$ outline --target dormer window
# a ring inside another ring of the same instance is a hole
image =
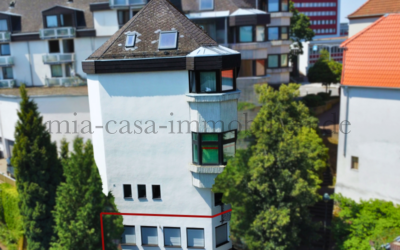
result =
[[[134,47],[136,42],[136,35],[127,35],[126,40],[125,47]]]
[[[58,27],[58,20],[57,15],[48,15],[50,16],[46,16],[47,26],[49,28],[54,27]]]
[[[214,0],[200,0],[200,10],[213,10],[214,8]]]
[[[228,70],[204,71],[190,71],[190,93],[218,93],[232,91],[236,90],[236,69],[230,69]]]
[[[44,28],[69,27],[86,27],[85,17],[84,16],[84,12],[81,10],[63,7],[61,6],[56,6],[49,9],[42,11],[43,16]]]
[[[177,49],[178,36],[178,32],[176,31],[163,31],[160,33],[159,42],[159,47],[157,47],[161,50],[176,49]]]

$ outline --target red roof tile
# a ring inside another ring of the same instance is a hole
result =
[[[379,87],[400,88],[400,28],[400,14],[393,14],[382,17],[373,24],[368,27],[343,43],[341,46],[345,48],[342,83],[343,85],[354,86]]]
[[[363,17],[374,16],[382,16],[386,14],[393,13],[399,13],[400,11],[400,1],[398,0],[369,0],[365,3],[358,9],[347,17],[350,19]]]

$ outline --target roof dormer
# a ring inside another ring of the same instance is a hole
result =
[[[21,30],[21,16],[13,13],[5,12],[0,12],[0,42],[6,42],[10,41],[10,34],[16,32],[20,32]]]

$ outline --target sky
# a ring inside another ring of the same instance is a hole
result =
[[[347,18],[348,15],[352,13],[356,10],[363,4],[368,0],[340,0],[341,2],[341,23],[348,23],[349,20]]]

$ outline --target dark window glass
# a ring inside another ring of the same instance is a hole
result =
[[[236,72],[233,68],[229,70],[215,71],[189,71],[189,91],[192,93],[216,93],[223,92],[232,91],[236,89]]]
[[[72,39],[66,39],[62,41],[63,45],[63,52],[66,53],[74,53],[74,40]]]
[[[222,193],[215,193],[214,196],[214,200],[215,206],[223,205],[222,199],[223,195]]]
[[[68,63],[66,64],[65,65],[65,71],[66,77],[70,77],[73,76],[73,72],[74,72],[73,68],[73,64],[72,63]]]
[[[146,186],[144,185],[138,185],[138,198],[146,198]]]
[[[239,28],[239,42],[253,42],[253,26],[243,26]]]
[[[199,153],[198,144],[198,135],[197,133],[193,133],[192,135],[193,139],[193,162],[195,163],[199,163],[199,155],[198,151]]]
[[[13,79],[13,72],[12,67],[4,67],[2,68],[3,74],[3,79]]]
[[[124,193],[124,198],[132,198],[132,190],[131,185],[127,184],[125,184],[123,185]]]
[[[161,199],[161,190],[160,185],[152,185],[153,200],[154,199]]]
[[[217,90],[217,83],[216,72],[200,72],[200,91],[201,93],[210,92],[216,92]]]
[[[61,25],[59,26],[68,27],[74,26],[73,25],[73,21],[72,14],[61,14],[60,17],[60,23]]]
[[[48,42],[49,44],[49,53],[60,53],[60,45],[58,40],[53,40]]]
[[[54,27],[58,27],[58,20],[57,15],[48,15],[50,16],[46,16],[47,27],[49,28]]]
[[[131,245],[136,245],[136,236],[135,227],[133,226],[124,226],[124,232],[122,236],[122,244]]]
[[[1,44],[1,49],[0,51],[2,56],[6,55],[10,55],[11,54],[10,49],[10,45],[8,44]]]
[[[0,19],[0,31],[6,31],[8,30],[7,21],[6,19]]]
[[[203,144],[202,147],[202,163],[205,164],[218,164],[219,162],[219,149],[218,145]]]
[[[227,224],[223,224],[223,225],[216,227],[215,231],[216,239],[216,247],[222,246],[223,245],[227,243],[228,243],[228,231]]]
[[[53,78],[60,77],[62,77],[63,76],[62,69],[61,65],[51,65],[51,74]]]
[[[187,247],[198,248],[203,248],[205,247],[204,230],[205,229],[196,229],[188,228],[187,231]]]

